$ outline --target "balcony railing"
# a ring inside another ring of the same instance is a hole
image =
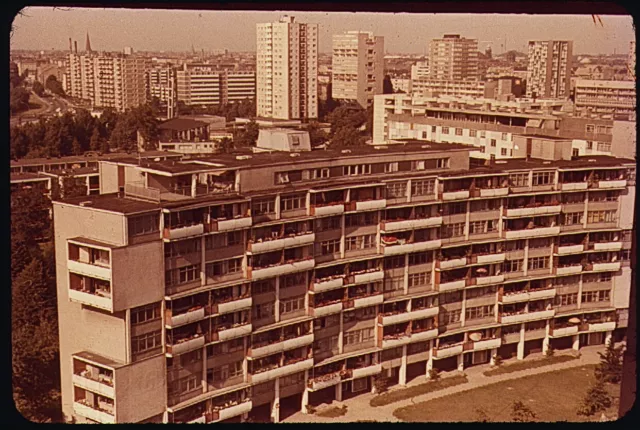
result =
[[[616,271],[620,270],[621,266],[621,264],[618,260],[618,262],[608,262],[592,263],[592,271]]]
[[[270,344],[258,347],[251,347],[249,351],[248,356],[252,358],[259,358],[280,352],[305,346],[312,344],[314,340],[314,335],[310,333],[300,336],[285,340],[284,338]]]
[[[249,279],[257,280],[301,271],[312,269],[315,265],[315,261],[313,257],[307,257],[306,259],[290,261],[276,264],[266,267],[249,267],[248,269]]]
[[[620,188],[624,188],[628,185],[626,179],[621,179],[619,180],[605,180],[593,181],[591,189],[592,188],[607,189]]]
[[[457,280],[453,281],[441,282],[438,286],[437,290],[440,292],[443,292],[455,290],[464,288],[467,284],[467,278]]]
[[[622,242],[615,241],[611,241],[609,242],[605,242],[593,243],[593,250],[600,251],[620,251],[622,248]]]
[[[456,268],[463,267],[467,265],[467,259],[466,257],[463,257],[459,258],[454,258],[447,260],[442,260],[437,263],[440,269],[451,269]]]
[[[475,279],[475,285],[487,285],[491,284],[502,283],[504,280],[504,276],[505,275],[501,274],[500,275],[484,276],[476,276]]]
[[[166,325],[170,327],[175,327],[201,320],[205,318],[205,306],[196,306],[191,308],[190,308],[185,312],[175,315],[172,314],[174,313],[171,309],[167,309],[166,316]]]
[[[332,386],[336,385],[342,381],[349,374],[344,370],[334,372],[313,378],[308,380],[307,385],[310,391],[316,391]]]
[[[411,230],[424,228],[441,226],[443,221],[441,215],[436,217],[422,218],[403,220],[387,220],[382,222],[380,227],[382,232],[385,233],[407,230]]]
[[[556,327],[552,329],[550,335],[554,337],[560,337],[564,336],[577,334],[579,330],[579,326],[577,325],[572,325],[574,326]]]
[[[502,253],[480,254],[476,254],[471,257],[473,263],[481,264],[485,264],[500,263],[504,262],[506,258],[506,255],[503,251]]]
[[[282,366],[280,366],[256,373],[250,375],[250,383],[256,384],[291,374],[299,372],[313,368],[314,360],[312,358],[308,359],[293,360],[289,362],[284,362]]]
[[[312,232],[304,232],[295,235],[291,235],[287,237],[275,238],[268,238],[261,241],[249,242],[248,247],[248,251],[252,253],[261,253],[274,251],[294,247],[311,244],[315,241],[315,234]]]
[[[383,252],[385,256],[417,252],[441,248],[441,239],[419,242],[411,242],[413,243],[406,242],[402,243],[396,239],[396,241],[392,241],[389,237],[386,244],[384,241],[382,244],[383,248]]]
[[[186,353],[203,347],[205,344],[205,336],[197,334],[192,336],[182,339],[167,344],[167,353],[173,356]]]
[[[531,238],[535,238],[540,236],[557,235],[560,233],[560,226],[554,226],[552,227],[535,227],[530,229],[514,230],[508,230],[504,232],[506,239],[514,239]]]
[[[532,321],[551,318],[555,315],[555,309],[539,311],[524,312],[513,314],[505,314],[503,313],[500,317],[500,323],[505,324],[518,323]]]
[[[581,253],[584,251],[584,245],[582,244],[579,244],[575,245],[559,245],[557,249],[558,256],[559,255],[565,255]]]
[[[464,348],[464,342],[459,342],[454,344],[444,345],[438,347],[433,351],[434,355],[434,358],[439,358],[437,359],[445,358],[461,354]]]
[[[356,369],[348,369],[352,371],[352,377],[355,379],[374,375],[382,373],[382,364],[374,364]]]
[[[243,217],[239,216],[232,219],[211,219],[207,226],[207,232],[219,232],[243,229],[251,227],[252,223],[252,216]]]
[[[616,328],[616,324],[615,321],[610,321],[608,322],[590,322],[586,325],[588,325],[588,331],[590,332],[603,331],[612,331]]]
[[[336,275],[335,277],[331,277],[320,279],[316,279],[314,283],[313,283],[310,290],[317,293],[331,290],[342,287],[344,284],[345,275]]]
[[[243,309],[250,308],[252,305],[252,297],[246,293],[244,296],[231,298],[212,304],[207,308],[207,312],[209,315],[222,314],[233,312]]]
[[[446,201],[451,200],[455,200],[468,199],[470,196],[470,191],[468,190],[461,190],[457,191],[453,191],[443,192],[442,195],[442,199]]]
[[[347,279],[347,284],[359,284],[373,282],[382,280],[384,277],[384,272],[381,270],[376,268],[358,272],[352,272]]]
[[[231,324],[213,328],[208,340],[210,342],[224,341],[248,335],[252,332],[252,324],[247,322],[243,323],[239,323]]]
[[[343,300],[337,300],[335,301],[331,301],[326,303],[322,303],[316,304],[311,308],[311,312],[314,317],[319,317],[337,313],[343,310]]]
[[[397,333],[399,334],[387,335],[383,336],[382,343],[382,348],[386,349],[387,348],[402,346],[412,342],[411,334],[407,333]]]
[[[318,204],[312,205],[310,212],[312,216],[317,216],[338,215],[344,213],[345,209],[345,205],[344,202],[334,202],[336,203],[331,203],[324,205]]]
[[[88,371],[84,371],[79,374],[73,374],[73,384],[79,387],[96,393],[112,399],[115,399],[115,391],[112,378],[100,377],[96,378],[90,377]]]
[[[476,351],[499,348],[502,342],[501,338],[494,338],[490,339],[485,339],[478,341],[471,341],[472,346],[471,350]]]
[[[556,267],[555,270],[555,274],[558,275],[563,275],[578,274],[582,272],[583,268],[582,264],[578,263],[578,264],[568,266]]]
[[[560,184],[561,190],[563,191],[567,191],[586,190],[587,188],[587,182],[579,182],[577,183],[564,183]]]
[[[70,288],[68,291],[70,301],[92,306],[101,309],[113,312],[113,301],[110,292],[102,290],[96,290],[94,294],[86,290],[77,290]]]
[[[386,199],[372,199],[374,200],[362,201],[352,201],[345,204],[345,210],[350,211],[365,211],[369,210],[382,209],[386,207]]]
[[[253,406],[250,398],[246,398],[240,401],[232,401],[227,404],[220,406],[213,406],[211,412],[205,413],[205,423],[210,423],[220,421],[222,421],[239,416],[246,413],[250,412]]]
[[[517,208],[505,209],[504,215],[508,217],[518,217],[540,215],[555,214],[559,214],[561,211],[561,204],[550,204],[542,206],[534,207],[529,207]]]
[[[105,280],[110,281],[111,279],[111,270],[109,266],[93,264],[87,262],[83,262],[75,260],[68,260],[67,266],[69,271],[82,275]]]
[[[202,235],[204,232],[204,223],[198,223],[196,224],[178,227],[164,227],[163,238],[173,240]]]
[[[88,418],[96,422],[104,424],[115,424],[115,417],[113,411],[108,411],[104,409],[99,409],[89,405],[88,403],[81,401],[74,401],[73,406],[74,412],[78,415],[83,417]]]

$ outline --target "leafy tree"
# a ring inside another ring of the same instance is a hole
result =
[[[234,140],[236,147],[250,147],[255,146],[258,138],[259,132],[259,127],[255,121],[256,120],[252,120],[248,123],[247,123],[244,130],[238,130],[234,136]]]
[[[578,415],[591,416],[598,412],[603,411],[612,405],[612,400],[604,386],[604,382],[600,380],[588,390],[582,403],[577,412]]]
[[[77,138],[74,137],[72,144],[72,150],[74,155],[82,155],[84,152]]]
[[[62,85],[57,79],[54,75],[50,75],[47,79],[45,83],[45,88],[52,92],[52,93],[63,97],[66,95],[65,93]]]
[[[502,357],[498,354],[497,353],[494,357],[494,364],[495,366],[499,366],[502,365],[503,361]]]
[[[364,145],[366,140],[358,131],[358,130],[350,126],[346,126],[337,130],[333,136],[331,140],[331,146],[336,147],[341,147],[360,146]]]
[[[101,144],[99,132],[98,127],[94,127],[93,131],[91,135],[89,146],[90,150],[94,151],[98,151],[100,148]]]
[[[50,200],[41,192],[36,188],[13,191],[11,194],[11,238],[24,242],[30,247],[34,246],[40,238],[48,237],[50,228],[49,211],[51,204]]]
[[[390,379],[383,375],[379,375],[375,378],[374,383],[374,387],[377,394],[381,394],[387,392],[390,384]]]
[[[219,151],[221,153],[228,153],[232,152],[234,148],[234,144],[233,140],[227,137],[223,137],[220,141],[218,145]]]
[[[23,128],[16,127],[12,127],[10,131],[10,150],[11,158],[21,158],[25,156],[28,152],[30,144],[30,141]]]
[[[610,341],[604,353],[598,352],[600,358],[600,362],[594,372],[597,379],[603,382],[615,384],[621,382],[622,376],[623,354],[623,345],[616,347]]]
[[[87,196],[87,187],[85,182],[83,178],[68,177],[64,177],[62,180],[62,197],[66,198],[83,196]]]
[[[314,147],[321,145],[327,142],[328,136],[326,132],[320,128],[319,123],[315,121],[311,121],[307,126],[307,130],[309,134],[311,146]]]
[[[476,407],[474,410],[476,417],[475,421],[478,422],[491,422],[491,421],[487,413],[484,409],[480,407]]]
[[[162,116],[167,113],[163,110],[163,106],[161,100],[157,97],[155,96],[151,98],[150,105],[151,110],[153,113],[153,115],[157,117]]]
[[[554,356],[555,352],[554,348],[550,345],[549,345],[546,352],[546,357],[550,358]]]
[[[433,381],[440,379],[440,373],[438,369],[433,368],[429,370],[428,375],[429,375],[429,379]]]
[[[10,110],[12,114],[24,111],[29,109],[29,100],[30,94],[22,85],[17,87],[10,87]]]
[[[393,94],[394,92],[393,84],[389,75],[385,75],[383,82],[383,94]]]
[[[367,121],[367,114],[365,110],[358,106],[352,106],[342,105],[335,109],[332,113],[327,116],[327,120],[331,125],[331,134],[336,133],[341,127],[351,127],[356,129],[362,127]]]
[[[515,422],[533,422],[537,418],[535,413],[526,405],[520,401],[515,401],[512,405],[512,420]]]
[[[32,87],[33,92],[38,96],[40,97],[44,95],[44,91],[45,89],[41,82],[35,81]]]
[[[101,153],[106,154],[110,152],[110,144],[108,140],[104,139],[102,139],[100,145],[100,152],[103,152]]]

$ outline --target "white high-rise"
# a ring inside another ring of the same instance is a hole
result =
[[[383,94],[384,64],[384,38],[380,36],[375,36],[370,32],[351,31],[333,36],[332,73],[332,98],[339,100],[351,100],[356,101],[364,108],[373,104],[373,95]]]
[[[528,47],[528,64],[527,73],[526,94],[528,98],[568,98],[570,94],[570,83],[572,63],[572,41],[556,41],[530,41]]]
[[[318,118],[317,74],[318,52],[318,25],[294,22],[294,17],[284,16],[278,22],[257,24],[257,116],[267,118],[289,120],[300,120]]]

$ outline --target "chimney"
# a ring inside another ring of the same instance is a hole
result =
[[[69,38],[69,51],[72,52],[73,52],[72,40],[73,39]]]
[[[74,51],[77,55],[78,50],[77,49],[77,41],[74,41]]]

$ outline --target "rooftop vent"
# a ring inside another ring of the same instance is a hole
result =
[[[551,162],[549,161],[543,161],[543,164],[546,165],[551,164]]]
[[[423,149],[430,149],[431,147],[431,145],[427,144],[423,145],[420,147]]]
[[[340,151],[342,152],[340,153],[346,154],[351,153],[351,150],[349,149],[345,149]]]
[[[298,157],[301,155],[298,153],[290,153],[290,157]]]
[[[505,164],[508,162],[504,160],[497,160],[496,159],[495,164]]]
[[[598,161],[594,159],[588,159],[588,162],[591,163],[595,163]]]
[[[252,156],[250,155],[238,155],[237,157],[236,155],[236,160],[247,160],[252,158]]]
[[[154,162],[158,162],[162,160],[158,157],[156,157],[155,159],[154,157]]]
[[[91,206],[94,203],[91,201],[84,201],[79,203],[80,206],[83,207]]]
[[[388,149],[388,146],[386,145],[377,145],[373,147],[378,150],[383,149]]]

